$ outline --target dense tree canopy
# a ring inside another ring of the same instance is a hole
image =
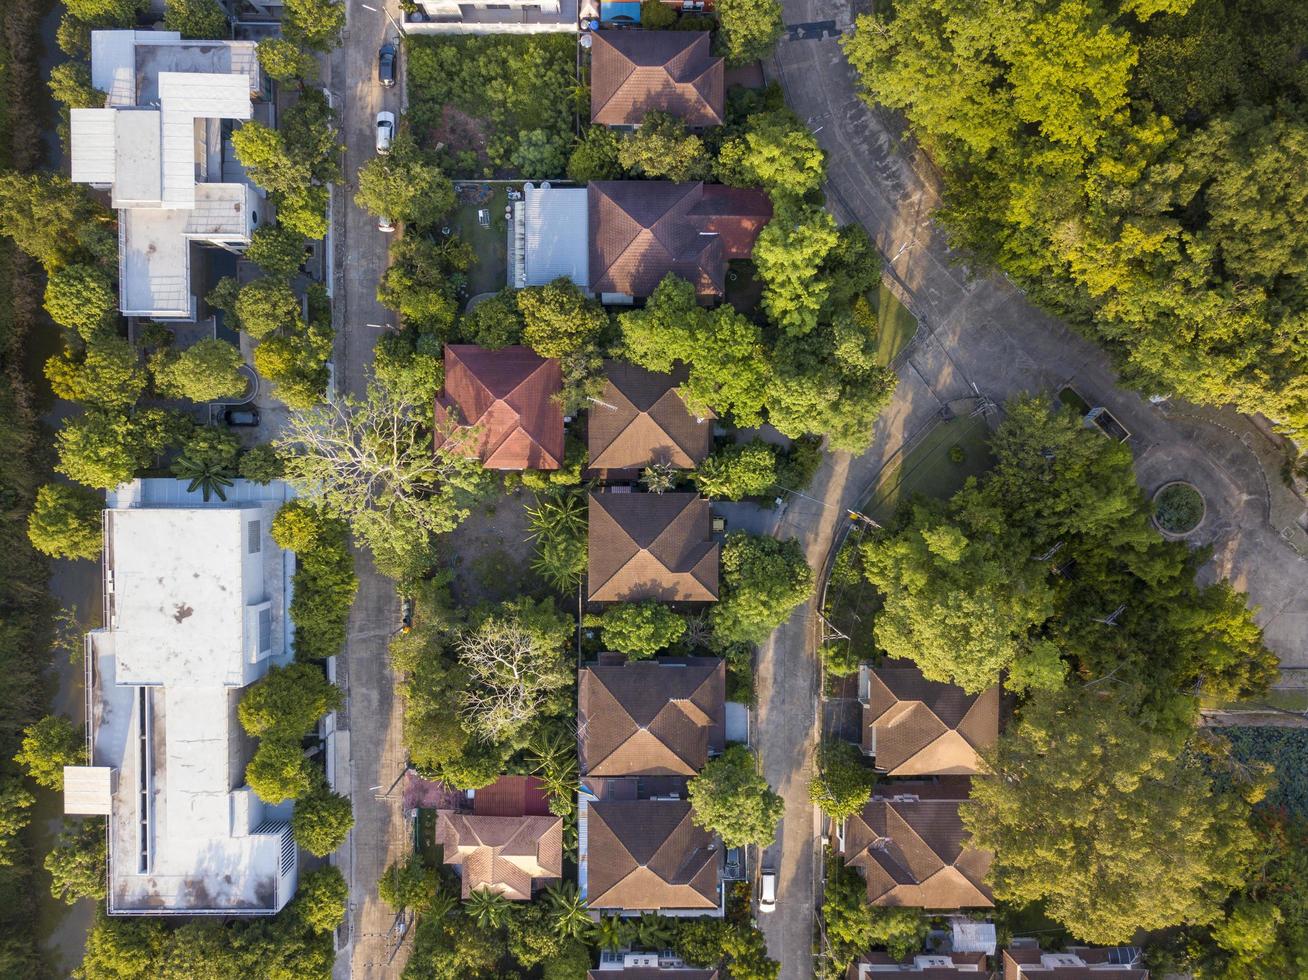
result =
[[[709,613],[716,642],[724,645],[738,642],[761,643],[772,630],[786,620],[795,606],[804,601],[812,591],[814,576],[797,541],[756,536],[737,531],[729,534],[721,552],[721,596]]]
[[[745,746],[736,745],[728,748],[721,756],[709,761],[699,775],[690,780],[688,789],[692,818],[697,825],[717,833],[728,848],[752,845],[765,846],[772,842],[785,805],[783,799],[771,790],[767,782],[757,771],[755,755]]]
[[[51,483],[38,488],[33,508],[28,520],[28,534],[33,546],[46,555],[62,558],[95,560],[99,558],[103,547],[102,512],[104,501],[101,495],[73,484]]]
[[[20,750],[14,758],[38,785],[55,790],[63,790],[63,770],[65,766],[84,765],[86,758],[86,743],[80,731],[66,718],[56,715],[48,715],[25,729]]]
[[[587,624],[601,628],[601,637],[606,648],[626,654],[633,659],[647,658],[673,645],[686,633],[685,619],[665,604],[653,601],[613,604],[600,615],[587,618]]]
[[[355,203],[374,214],[397,221],[425,226],[433,225],[454,207],[455,199],[452,183],[418,146],[410,135],[401,132],[394,140],[389,153],[373,157],[359,171]]]
[[[768,56],[784,30],[781,5],[777,0],[719,0],[717,7],[722,45],[728,63],[736,67]]]
[[[618,144],[617,159],[620,166],[635,176],[676,181],[701,180],[708,176],[711,159],[701,137],[688,132],[684,123],[679,119],[663,112],[651,111],[646,114],[637,130]]]
[[[1298,431],[1308,426],[1308,346],[1301,340],[1308,320],[1307,239],[1297,215],[1307,199],[1308,118],[1303,111],[1308,79],[1290,41],[1308,32],[1308,9],[1293,0],[1256,0],[1121,4],[1060,0],[958,4],[944,0],[910,0],[862,18],[844,47],[870,98],[904,113],[946,175],[944,222],[956,243],[1003,267],[1034,299],[1097,335],[1117,360],[1125,379],[1145,390],[1267,415]]]
[[[166,30],[180,32],[185,39],[224,39],[230,35],[230,27],[226,13],[217,0],[166,0],[164,22]]]

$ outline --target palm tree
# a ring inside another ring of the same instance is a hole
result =
[[[528,748],[537,761],[532,773],[539,776],[550,799],[550,810],[557,815],[565,816],[572,812],[573,797],[578,785],[578,774],[575,742],[559,731],[551,735],[539,734]]]
[[[472,892],[471,897],[465,901],[465,908],[469,915],[483,928],[498,928],[506,919],[510,910],[510,903],[501,893],[493,892],[485,887]]]
[[[221,501],[226,501],[225,489],[233,485],[232,472],[225,462],[213,459],[193,458],[184,455],[173,462],[172,471],[178,478],[190,480],[187,491],[194,492],[197,488],[201,489],[204,501],[208,502],[211,496],[216,494]]]
[[[455,897],[440,889],[430,898],[423,911],[434,919],[443,919],[450,915],[458,907],[458,901]]]
[[[635,925],[635,934],[637,942],[641,948],[652,950],[658,950],[666,947],[672,941],[673,935],[671,924],[668,919],[656,913],[644,912]]]
[[[547,889],[547,900],[555,918],[554,928],[559,935],[571,938],[580,938],[592,925],[586,901],[581,897],[575,884],[571,882],[564,882]]]
[[[632,937],[632,928],[630,923],[618,916],[602,916],[593,926],[593,936],[595,943],[603,950],[615,950],[624,948],[628,946]]]
[[[587,526],[586,509],[578,493],[565,492],[542,496],[537,494],[535,507],[527,509],[531,529],[529,537],[552,536],[583,536]]]
[[[674,488],[677,481],[677,475],[676,470],[669,461],[656,461],[644,469],[640,481],[646,488],[650,492],[660,495]]]

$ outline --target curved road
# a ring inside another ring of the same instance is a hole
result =
[[[1198,535],[1215,550],[1204,576],[1229,578],[1257,604],[1268,644],[1280,654],[1284,667],[1308,667],[1307,539],[1298,523],[1304,507],[1276,478],[1280,454],[1260,431],[1235,413],[1213,413],[1181,405],[1161,408],[1118,386],[1105,353],[1035,307],[1001,275],[971,274],[929,220],[940,199],[938,175],[889,112],[871,109],[857,97],[856,78],[837,45],[838,34],[852,26],[851,4],[834,0],[782,0],[788,33],[779,44],[768,74],[782,82],[788,103],[807,123],[828,155],[828,200],[839,221],[862,223],[888,261],[887,275],[899,296],[920,320],[918,338],[899,367],[899,388],[874,429],[873,446],[861,456],[828,454],[805,498],[793,497],[767,530],[799,539],[813,567],[822,569],[846,508],[856,505],[881,469],[908,437],[930,424],[944,403],[979,391],[1000,403],[1014,394],[1050,389],[1070,379],[1091,402],[1106,406],[1131,432],[1138,477],[1148,493],[1170,478],[1186,478],[1203,489],[1211,511]],[[764,865],[778,869],[778,910],[759,919],[772,956],[782,961],[781,980],[812,977],[813,914],[821,871],[816,814],[808,799],[809,766],[817,734],[817,619],[811,601],[774,633],[759,655],[757,741],[764,773],[787,803],[777,842],[763,857]]]

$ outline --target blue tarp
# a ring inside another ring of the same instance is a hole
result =
[[[619,2],[601,2],[601,20],[606,23],[613,23],[636,24],[640,23],[640,3],[627,0],[619,0]]]

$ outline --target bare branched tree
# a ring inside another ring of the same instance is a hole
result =
[[[379,385],[371,385],[364,400],[347,397],[290,413],[285,433],[277,446],[287,455],[286,478],[299,492],[320,499],[334,512],[349,520],[357,533],[371,540],[375,535],[441,533],[454,529],[467,515],[466,495],[477,490],[484,476],[478,460],[460,451],[470,430],[436,431],[439,448],[433,448],[432,407],[412,401]]]
[[[459,660],[471,673],[471,682],[461,696],[461,706],[466,717],[487,741],[501,741],[512,736],[539,712],[550,692],[568,684],[571,679],[566,663],[557,651],[544,644],[536,632],[516,622],[493,617],[463,635],[458,642]]]

